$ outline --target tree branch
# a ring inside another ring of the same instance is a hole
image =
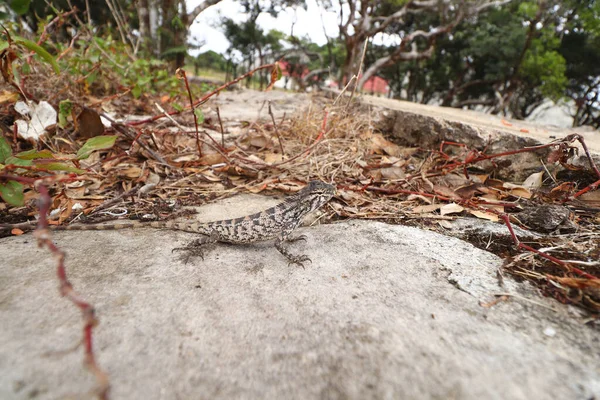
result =
[[[205,0],[205,1],[192,10],[188,15],[189,19],[189,24],[188,28],[192,25],[194,21],[203,11],[212,6],[217,4],[222,0]]]

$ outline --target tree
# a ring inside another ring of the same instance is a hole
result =
[[[221,20],[225,35],[230,43],[231,49],[238,51],[242,56],[246,64],[248,69],[252,69],[258,61],[259,65],[265,63],[267,57],[274,61],[279,58],[279,55],[283,48],[281,43],[284,38],[284,34],[276,30],[272,30],[267,33],[257,25],[257,20],[261,13],[266,12],[276,15],[278,11],[275,2],[265,3],[258,0],[243,0],[242,5],[244,12],[247,16],[247,20],[242,23],[237,23],[229,18],[225,17]],[[266,80],[266,72],[261,70],[260,77],[260,87],[262,88]]]
[[[525,118],[547,99],[558,100],[564,97],[569,81],[570,62],[562,50],[564,40],[578,30],[569,28],[569,17],[576,21],[582,20],[572,14],[576,8],[569,8],[561,1],[514,1],[473,18],[465,19],[453,29],[451,34],[439,37],[432,56],[418,61],[393,65],[380,71],[392,82],[394,92],[414,101],[440,103],[445,106],[476,108],[517,118]],[[367,54],[367,60],[378,59],[387,50],[374,47],[374,55]],[[572,57],[579,55],[582,64],[586,63],[579,47],[574,47]],[[580,82],[585,83],[584,76],[597,71],[590,67],[581,74]],[[586,91],[582,86],[578,92]],[[592,57],[590,65],[595,65]]]
[[[594,0],[580,1],[572,0],[562,5],[564,10],[564,29],[561,36],[561,43],[559,51],[566,61],[566,75],[568,79],[565,95],[575,103],[575,112],[573,116],[573,126],[589,125],[600,129],[600,2]]]
[[[352,0],[340,0],[340,18],[339,29],[346,48],[346,59],[342,68],[343,79],[347,81],[358,69],[364,44],[377,35],[384,35],[401,39],[400,45],[389,47],[389,52],[372,63],[365,71],[358,83],[359,88],[372,76],[381,69],[402,61],[426,59],[433,55],[436,39],[440,36],[452,31],[462,20],[470,18],[491,7],[507,3],[512,0],[473,0],[469,1],[455,0]],[[436,25],[431,25],[431,16],[435,16]],[[347,15],[343,14],[346,7],[349,11]]]

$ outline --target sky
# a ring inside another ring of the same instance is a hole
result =
[[[217,27],[222,14],[240,23],[246,19],[238,2],[231,0],[224,0],[206,10],[193,22],[190,32],[191,42],[202,41],[206,43],[199,50],[189,51],[193,55],[210,50],[220,53],[225,52],[229,44],[222,32]],[[307,35],[315,43],[322,45],[326,43],[326,39],[321,21],[321,12],[315,0],[306,0],[307,11],[300,7],[295,10],[290,8],[279,14],[276,19],[265,13],[261,14],[257,21],[259,25],[266,32],[272,29],[277,29],[287,35],[291,34],[292,23],[294,27],[294,35],[299,38]],[[321,11],[328,37],[338,37],[338,14],[333,11]],[[188,12],[201,3],[203,0],[187,0],[187,6]]]

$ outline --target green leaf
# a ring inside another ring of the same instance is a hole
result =
[[[71,101],[69,100],[64,100],[59,103],[59,121],[58,125],[59,125],[61,129],[66,127],[68,123],[68,119],[67,119],[71,114],[72,109],[73,105]]]
[[[30,160],[42,158],[54,158],[54,156],[50,150],[46,150],[38,151],[36,149],[32,149],[30,150],[18,153],[14,157],[24,160]]]
[[[26,166],[30,166],[34,163],[30,160],[22,159],[14,157],[15,156],[10,156],[5,160],[5,164],[7,165]]]
[[[10,6],[15,13],[21,16],[22,15],[26,14],[29,8],[31,1],[32,0],[13,0],[10,2]]]
[[[202,124],[204,122],[205,118],[203,113],[201,109],[199,108],[195,108],[194,110],[194,114],[196,115],[198,122],[198,124]]]
[[[131,92],[135,99],[139,98],[142,92],[142,88],[138,85],[136,84],[133,88]]]
[[[9,181],[4,184],[0,183],[0,197],[7,203],[14,206],[21,206],[24,204],[23,185],[18,182],[14,181]]]
[[[79,169],[74,166],[70,164],[63,163],[57,162],[36,162],[35,165],[38,168],[50,171],[61,171],[70,172],[78,174],[82,174],[86,172],[85,170]]]
[[[90,139],[81,147],[77,153],[77,158],[79,160],[88,158],[91,153],[95,151],[107,149],[111,148],[114,144],[117,138],[116,134],[112,136],[106,135],[102,136],[98,136]]]
[[[60,69],[53,56],[40,46],[33,42],[24,38],[18,36],[14,38],[15,43],[17,43],[36,53],[44,60],[51,65],[57,75],[60,73]]]
[[[4,163],[4,162],[7,158],[11,156],[12,152],[11,147],[7,140],[2,136],[0,136],[0,163]]]

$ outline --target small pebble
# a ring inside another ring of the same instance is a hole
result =
[[[556,332],[554,328],[548,327],[543,332],[546,336],[550,337],[554,337],[556,334]]]

